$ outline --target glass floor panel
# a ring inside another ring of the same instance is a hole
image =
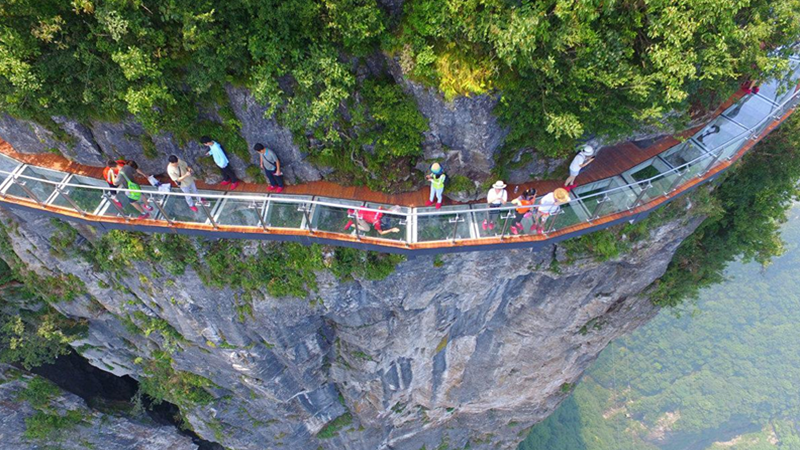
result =
[[[304,223],[304,214],[301,208],[310,208],[310,204],[306,203],[281,203],[280,199],[306,200],[310,200],[314,197],[308,196],[284,195],[270,196],[270,201],[267,208],[267,223],[268,227],[301,229]]]
[[[8,178],[9,174],[22,164],[15,160],[4,155],[0,154],[0,171],[0,184]]]
[[[263,227],[259,217],[263,218],[267,207],[267,199],[261,200],[239,199],[235,197],[229,197],[224,200],[216,214],[215,219],[219,224],[224,225],[258,227]]]
[[[701,144],[710,152],[712,152],[719,147],[730,142],[736,137],[748,134],[748,130],[723,116],[719,116],[696,134],[693,138]]]
[[[608,194],[608,201],[612,201],[612,204],[605,205],[601,211],[601,214],[606,214],[624,209],[635,199],[636,195],[630,188],[624,188],[627,184],[620,176],[615,176],[610,178],[605,179],[577,187],[573,191],[581,200],[590,216],[594,215],[598,204],[605,198],[603,192],[618,188],[620,188],[619,192],[615,191]],[[613,203],[615,206],[611,207]]]
[[[120,202],[123,207],[123,213],[129,217],[137,218],[141,213],[132,206],[130,200],[124,192],[118,192],[115,198]],[[119,212],[116,207],[109,202],[105,202],[104,206],[101,210],[101,215],[110,216],[120,216]],[[138,202],[143,205],[146,204],[148,192],[155,192],[158,190],[151,186],[141,186],[142,194],[141,198]],[[149,211],[152,219],[159,212],[154,206],[153,211]]]
[[[186,201],[185,197],[179,196],[173,196],[157,195],[155,196],[161,203],[162,207],[168,218],[173,221],[193,223],[206,223],[209,221],[199,205],[195,205],[199,208],[197,212],[193,212]],[[210,213],[213,213],[215,206],[219,203],[220,199],[214,198],[208,198],[209,205],[206,207]],[[219,195],[220,191],[198,190],[198,196],[202,199],[204,195]],[[158,215],[158,219],[164,220],[157,208],[155,210]]]
[[[345,226],[351,219],[348,209],[356,209],[364,204],[362,201],[357,201],[320,197],[316,197],[315,200],[338,204],[342,205],[338,207],[319,205],[315,205],[313,210],[312,223],[312,229],[322,231],[344,233],[355,233],[355,228],[345,229]]]
[[[410,221],[409,216],[411,209],[407,207],[380,204],[367,202],[365,206],[371,208],[381,208],[387,210],[382,218],[383,226],[383,230],[397,228],[401,231],[397,232],[387,233],[382,235],[375,230],[372,226],[369,232],[363,234],[367,236],[402,241],[409,241],[409,225]]]
[[[92,215],[101,204],[104,198],[104,191],[95,189],[83,188],[70,186],[65,188],[66,193],[78,206],[83,211]],[[108,188],[108,184],[106,182],[93,178],[77,175],[73,175],[67,183]],[[57,193],[51,204],[70,209],[74,209],[69,202],[61,193]]]
[[[17,179],[19,183],[25,183],[25,186],[32,191],[39,201],[43,203],[47,201],[51,195],[55,190],[56,185],[60,183],[67,175],[66,173],[30,166],[26,166],[21,175],[39,178],[49,180],[49,182],[21,178]],[[30,198],[21,187],[14,182],[8,185],[5,193],[11,195],[23,198]]]
[[[774,107],[771,103],[757,96],[750,95],[731,106],[722,114],[726,117],[749,129],[753,129],[761,121],[769,116]]]
[[[470,228],[471,226],[471,213],[467,212],[429,216],[417,216],[417,242],[438,241],[452,239],[455,229],[455,239],[467,239],[471,238]],[[463,211],[468,207],[465,205],[451,205],[447,206],[443,206],[438,210],[440,212],[455,211]],[[424,212],[437,211],[434,207],[422,207],[417,209],[417,212]]]
[[[759,85],[759,91],[757,95],[762,97],[778,105],[779,105],[791,95],[800,79],[800,62],[794,60],[790,60],[790,71],[787,75],[780,79],[774,79]]]

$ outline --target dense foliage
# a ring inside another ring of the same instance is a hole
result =
[[[782,67],[777,54],[766,56],[778,46],[794,42],[800,34],[800,2],[794,0],[778,2],[766,0],[744,1],[580,1],[560,0],[511,2],[503,0],[415,0],[405,2],[405,12],[398,37],[389,44],[399,55],[404,68],[411,76],[438,84],[446,96],[487,92],[498,86],[503,92],[498,114],[512,129],[508,142],[513,147],[532,145],[548,154],[555,154],[584,133],[617,135],[629,132],[637,122],[656,122],[673,109],[679,113],[678,119],[685,119],[693,101],[702,109],[728,97],[741,77],[760,77]]]
[[[764,271],[757,263],[735,263],[725,274],[729,281],[703,291],[696,306],[699,313],[677,316],[665,312],[635,333],[609,346],[561,408],[540,425],[536,425],[519,450],[657,450],[662,449],[755,450],[800,448],[797,417],[800,412],[800,396],[794,387],[800,376],[798,309],[800,286],[796,275],[800,262],[800,219],[795,208],[783,236],[791,250]]]
[[[407,76],[437,86],[449,100],[459,95],[502,92],[498,114],[511,129],[507,147],[533,146],[548,155],[557,155],[584,134],[622,135],[643,123],[657,122],[674,109],[673,120],[685,121],[692,107],[699,111],[724,99],[744,77],[764,77],[785,67],[779,47],[800,37],[800,0],[758,0],[610,1],[406,0],[401,15],[392,19],[376,0],[240,0],[220,2],[209,0],[17,0],[0,4],[0,110],[40,122],[63,136],[50,117],[116,120],[133,113],[151,134],[170,131],[183,143],[201,134],[216,136],[232,152],[244,156],[248,150],[239,133],[241,125],[228,107],[224,89],[227,83],[247,87],[294,133],[295,141],[314,160],[336,168],[339,179],[385,189],[407,188],[413,184],[412,169],[421,154],[422,133],[428,126],[411,99],[392,80],[366,66],[366,57],[382,50],[396,57]],[[220,121],[200,112],[214,106]]]

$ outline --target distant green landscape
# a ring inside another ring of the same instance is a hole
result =
[[[726,272],[727,281],[703,290],[696,304],[686,304],[679,310],[664,310],[646,326],[609,346],[575,389],[573,395],[549,418],[533,428],[518,450],[731,450],[800,449],[800,275],[800,208],[794,207],[782,233],[787,252],[765,268],[758,264],[733,263]]]

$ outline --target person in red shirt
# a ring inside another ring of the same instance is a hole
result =
[[[385,217],[384,213],[379,211],[374,211],[358,210],[356,217],[356,223],[351,218],[345,226],[344,230],[347,231],[353,226],[357,226],[359,231],[364,232],[368,232],[370,229],[371,224],[377,232],[382,235],[400,232],[400,228],[396,227],[389,228],[391,225],[388,217]],[[353,209],[349,209],[347,213],[351,215],[357,212]],[[383,209],[381,206],[379,209]]]

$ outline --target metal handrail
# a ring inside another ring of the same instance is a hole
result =
[[[468,205],[458,209],[424,211],[417,207],[407,207],[407,212],[394,211],[387,209],[348,205],[312,198],[294,198],[271,194],[242,194],[230,192],[218,194],[204,193],[200,194],[169,191],[165,192],[154,189],[144,189],[137,190],[64,182],[71,173],[47,169],[64,175],[63,180],[57,181],[21,174],[20,167],[36,167],[20,162],[21,166],[18,166],[11,172],[0,169],[0,173],[9,176],[15,184],[21,179],[53,185],[54,189],[76,188],[106,192],[113,190],[122,193],[139,192],[148,196],[175,197],[196,197],[201,196],[206,199],[241,201],[269,201],[275,204],[295,204],[308,206],[313,205],[341,209],[354,209],[359,211],[378,212],[391,216],[396,216],[409,220],[413,217],[450,216],[462,214],[513,211],[518,205],[509,204],[493,208]],[[700,175],[704,174],[718,163],[724,149],[728,146],[765,125],[774,121],[774,115],[800,96],[800,92],[795,85],[795,91],[778,105],[769,100],[770,104],[775,105],[774,109],[754,125],[710,149],[703,143],[700,149],[703,153],[692,160],[649,178],[607,189],[586,196],[576,197],[560,206],[566,206],[593,199],[608,199],[610,195],[639,187],[640,194],[645,191],[643,186],[651,186],[654,181],[676,174],[683,176],[689,168],[709,158],[713,160]],[[532,210],[540,209],[541,204],[524,206]],[[395,242],[406,242],[406,239],[384,239]],[[592,221],[603,215],[596,216],[590,212]],[[168,223],[175,222],[162,213]],[[639,197],[632,207],[638,206]],[[291,227],[298,230],[302,227]],[[661,153],[671,150],[674,146]],[[33,197],[39,203],[43,202]]]

